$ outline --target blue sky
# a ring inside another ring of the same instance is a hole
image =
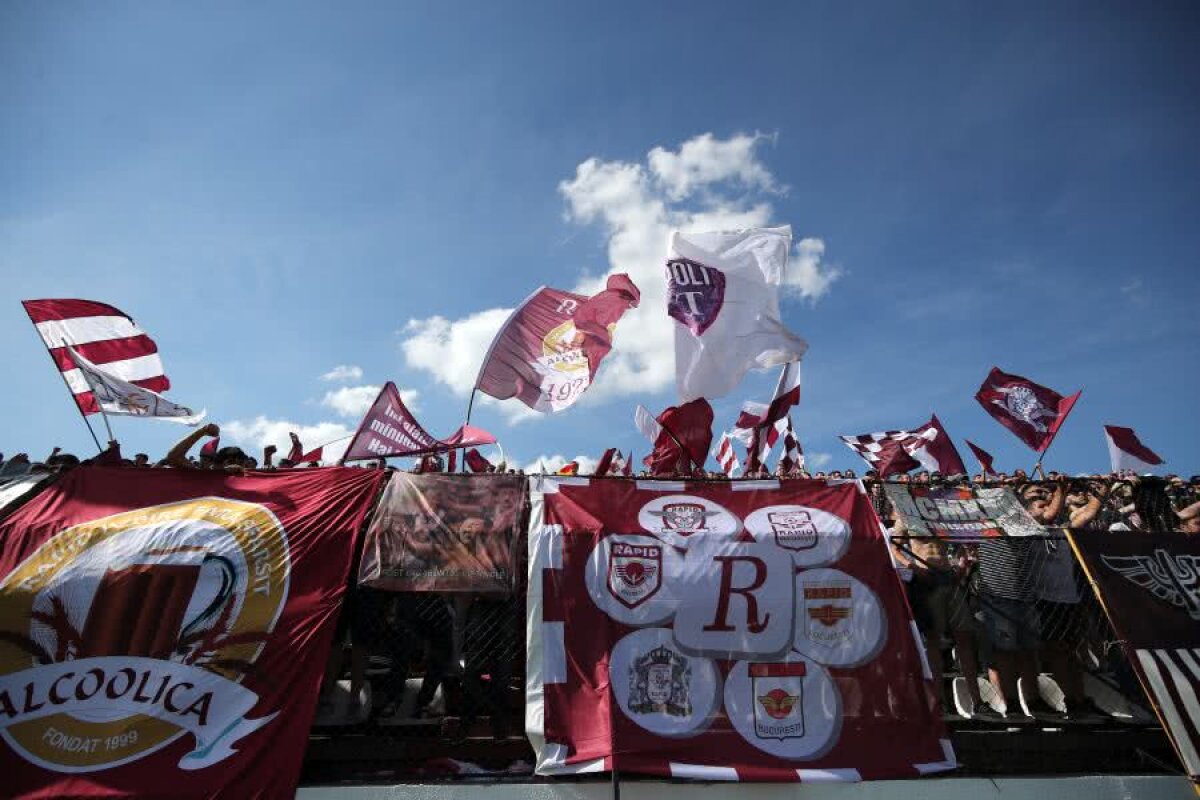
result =
[[[790,222],[797,242],[784,319],[810,342],[796,422],[809,455],[829,468],[862,466],[835,435],[919,425],[935,411],[955,438],[981,443],[1004,469],[1032,466],[1034,455],[981,411],[972,395],[992,364],[1084,397],[1047,458],[1048,467],[1074,471],[1107,469],[1101,423],[1130,425],[1179,472],[1200,472],[1198,391],[1200,142],[1200,9],[1194,3],[1017,5],[765,3],[436,4],[259,2],[251,4],[5,4],[0,13],[0,333],[9,344],[0,452],[95,449],[17,301],[58,296],[105,300],[129,312],[158,341],[177,401],[207,408],[229,441],[256,448],[296,427],[311,445],[351,427],[369,387],[390,379],[414,396],[419,418],[436,435],[460,425],[475,367],[500,316],[539,284],[576,289],[614,269],[630,270],[653,300],[669,228]],[[559,416],[529,420],[506,404],[478,407],[474,420],[497,433],[514,464],[553,454],[597,456],[608,445],[647,452],[630,420],[635,402],[657,410],[674,402],[669,348],[657,347],[662,306],[649,302],[621,324],[614,352],[585,401]],[[160,453],[186,430],[167,422],[114,421],[126,450]],[[743,399],[766,399],[774,377],[754,376],[714,406],[726,425]],[[337,364],[360,368],[339,380],[322,380]]]

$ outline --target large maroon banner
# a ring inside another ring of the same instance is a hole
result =
[[[527,731],[537,753],[539,774],[564,774],[614,769],[667,776],[750,781],[846,781],[910,776],[955,768],[954,756],[935,705],[931,677],[874,511],[858,483],[798,480],[721,483],[544,478],[535,480],[531,497]]]
[[[333,468],[233,475],[197,470],[139,470],[84,467],[72,471],[0,525],[0,766],[5,797],[169,796],[174,797],[293,797],[357,533],[384,475],[381,471]]]

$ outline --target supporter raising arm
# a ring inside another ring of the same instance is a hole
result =
[[[201,439],[205,437],[219,437],[220,431],[218,424],[210,423],[189,433],[173,446],[160,463],[160,466],[165,466],[179,468],[186,468],[190,466],[187,457],[188,451]]]

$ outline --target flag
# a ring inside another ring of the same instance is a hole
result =
[[[633,461],[632,450],[630,450],[624,459],[624,462],[622,468],[622,474],[627,477],[632,476],[632,467]]]
[[[614,458],[618,456],[616,448],[608,448],[603,454],[594,471],[595,476],[605,476],[613,466]]]
[[[151,797],[294,798],[322,681],[363,523],[388,476],[379,470],[287,470],[236,475],[204,470],[130,470],[82,465],[64,474],[0,523],[0,598],[4,636],[0,644],[0,769],[5,797],[110,797],[115,794]],[[84,745],[46,747],[50,741]],[[42,606],[55,617],[47,626]]]
[[[198,425],[207,413],[203,410],[198,413],[187,407],[176,404],[157,393],[121,379],[102,370],[68,346],[66,352],[91,390],[92,402],[105,414],[110,415],[157,418],[192,426]]]
[[[777,467],[777,474],[784,475],[799,471],[804,468],[804,458],[802,449],[793,429],[792,421],[788,416],[783,441],[783,449]]]
[[[939,472],[945,475],[965,475],[967,471],[951,439],[937,417],[933,415],[931,420],[913,431],[916,440],[909,444],[908,451],[920,463],[923,468],[932,472]]]
[[[303,447],[298,435],[294,432],[290,432],[291,447],[286,458],[294,463],[299,463],[302,459],[304,454]]]
[[[477,448],[471,448],[465,452],[464,461],[473,473],[483,473],[494,472],[495,468],[487,458],[480,454]]]
[[[455,473],[457,469],[457,450],[450,450],[448,456],[446,473]]]
[[[602,360],[612,348],[612,333],[625,311],[640,304],[640,291],[626,274],[609,275],[604,290],[590,297],[545,287],[540,288],[517,308],[496,335],[482,364],[475,389],[501,400],[515,397],[532,409],[545,413],[561,411],[573,405],[592,382]]]
[[[199,453],[204,456],[214,457],[220,448],[220,440],[219,436],[211,439],[201,447]]]
[[[675,321],[676,386],[681,401],[725,396],[737,386],[750,368],[766,368],[800,360],[808,347],[804,340],[784,327],[779,314],[778,291],[786,269],[791,239],[791,227],[691,234],[672,233],[666,267],[668,313]]]
[[[712,438],[713,411],[706,399],[701,398],[678,406],[667,407],[653,422],[657,427],[657,434],[653,440],[654,451],[643,460],[646,465],[655,475],[666,475],[703,470]],[[647,425],[643,432],[656,429]],[[638,406],[640,412],[645,412],[645,408]]]
[[[556,471],[558,475],[569,476],[573,476],[578,474],[579,465],[577,461],[571,461],[566,463]]]
[[[881,478],[885,478],[892,474],[906,473],[919,467],[920,463],[913,458],[901,445],[913,436],[909,431],[885,431],[852,436],[844,435],[838,436],[845,444],[867,462],[870,468],[876,470]]]
[[[113,306],[93,301],[72,299],[43,299],[21,301],[25,309],[72,393],[81,412],[86,415],[100,412],[88,382],[67,351],[68,346],[75,348],[77,353],[110,375],[154,392],[164,392],[170,388],[155,342],[126,314]]]
[[[356,431],[342,458],[342,462],[384,457],[418,455],[442,452],[462,447],[496,443],[495,437],[482,429],[466,424],[445,440],[435,438],[424,429],[406,407],[395,384],[389,381],[382,389]]]
[[[320,463],[323,459],[323,454],[324,444],[308,452],[303,454],[297,459],[293,459],[294,463],[298,464],[313,463]]]
[[[987,452],[969,440],[965,441],[971,450],[979,463],[984,473],[995,475],[996,473],[993,463],[993,457]]]
[[[1067,397],[1023,377],[1006,374],[994,366],[975,396],[985,411],[1035,451],[1042,453],[1046,451],[1081,394],[1081,390]]]
[[[1151,472],[1155,466],[1163,464],[1164,460],[1144,445],[1131,428],[1109,425],[1104,426],[1113,472],[1131,471],[1137,473]]]
[[[787,418],[776,419],[773,423],[758,425],[749,429],[735,427],[734,437],[747,443],[747,459],[746,474],[757,471],[765,465],[771,451],[782,435],[787,425]],[[743,414],[748,406],[757,405],[748,403],[743,406]],[[743,420],[739,417],[739,424]]]
[[[724,474],[729,478],[733,478],[740,466],[733,444],[733,440],[729,433],[726,432],[722,434],[717,450],[715,454],[715,458],[721,467]]]
[[[781,373],[772,400],[766,404],[751,402],[744,403],[735,426],[742,428],[752,428],[760,426],[772,425],[788,416],[791,408],[799,403],[801,376],[799,361],[785,365]]]

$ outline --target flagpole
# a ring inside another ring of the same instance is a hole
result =
[[[62,379],[75,405],[87,427],[92,438],[99,452],[103,453],[103,448],[101,447],[98,439],[90,423],[75,397],[70,385],[65,376],[65,374],[59,367],[58,363],[50,352],[48,347],[47,352],[55,366],[56,370]],[[64,347],[68,346],[64,338],[62,341]],[[99,403],[97,400],[97,406],[99,409]]]

